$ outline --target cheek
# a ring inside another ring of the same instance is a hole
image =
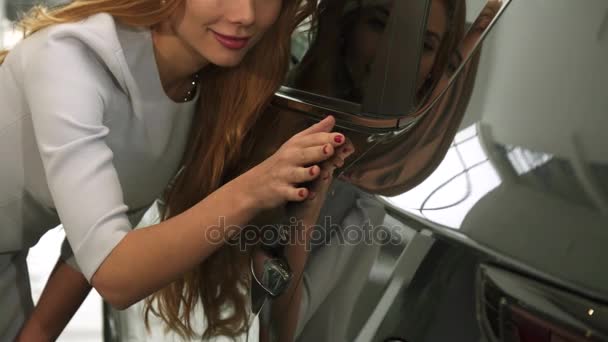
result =
[[[363,30],[361,37],[360,52],[363,58],[367,62],[365,64],[372,63],[375,57],[380,39],[381,39],[381,35],[371,30]]]
[[[257,0],[255,5],[256,19],[257,26],[264,31],[266,30],[274,24],[280,15],[283,2],[282,0]]]
[[[213,1],[203,0],[184,0],[171,16],[171,20],[174,31],[181,35],[182,38],[195,39],[202,33],[201,27],[205,26],[218,20],[218,7],[210,4]]]
[[[421,86],[430,73],[434,64],[436,58],[436,54],[434,53],[431,54],[427,53],[423,53],[423,55],[421,59],[418,77],[418,85]]]
[[[218,5],[216,1],[212,0],[185,0],[182,2],[185,10],[183,14],[183,19],[191,23],[207,24],[215,21],[221,17],[222,7]]]
[[[357,25],[357,26],[350,36],[348,40],[350,42],[350,46],[347,50],[347,57],[351,65],[352,70],[361,73],[365,73],[366,67],[373,62],[380,37],[381,36],[373,32],[365,29],[363,25]]]

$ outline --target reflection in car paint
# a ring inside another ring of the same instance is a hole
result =
[[[479,139],[477,128],[473,126],[461,131],[463,132],[451,146],[442,162],[436,170],[418,186],[403,194],[393,197],[384,197],[388,202],[408,212],[451,228],[459,229],[467,213],[479,199],[499,185],[501,181],[499,177],[482,148]],[[473,145],[477,148],[468,148],[466,154],[461,153],[462,145]]]

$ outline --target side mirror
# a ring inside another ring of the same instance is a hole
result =
[[[355,144],[356,155],[351,156],[342,170],[348,181],[372,193],[394,195],[413,187],[434,169],[433,160],[441,160],[461,121],[473,88],[482,41],[512,0],[432,0],[410,1],[378,0],[320,0],[318,13],[294,33],[293,66],[284,85],[275,95],[272,109],[278,111],[276,129],[283,141],[305,126],[330,114],[336,116],[338,128]],[[374,177],[364,177],[363,173],[371,173]]]

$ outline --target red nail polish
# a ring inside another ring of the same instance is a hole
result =
[[[334,141],[337,143],[342,143],[343,139],[341,135],[337,135],[336,137],[335,135]]]
[[[345,147],[343,150],[344,153],[347,153],[351,150],[349,148]]]
[[[314,168],[315,167],[311,167],[309,170],[309,174],[312,176],[314,176],[315,173]]]
[[[298,194],[300,197],[304,197],[305,195],[305,191],[301,189],[302,190],[299,190]]]

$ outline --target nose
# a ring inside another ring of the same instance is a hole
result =
[[[252,25],[255,21],[255,2],[258,0],[232,0],[227,2],[231,3],[230,4],[226,16],[227,20],[232,23],[239,24],[244,26],[248,26]]]

